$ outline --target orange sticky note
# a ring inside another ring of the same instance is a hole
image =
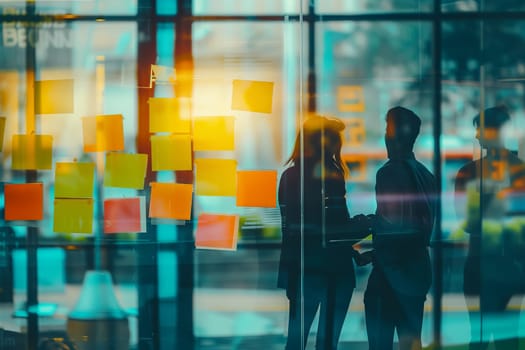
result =
[[[142,197],[126,198],[122,198],[106,199],[104,202],[104,233],[131,233],[146,232],[145,214],[145,198],[141,196]]]
[[[13,152],[12,159],[12,169],[17,170],[48,170],[52,168],[52,149],[53,137],[50,135],[13,135],[12,140],[12,148]]]
[[[94,214],[93,199],[54,199],[54,216],[53,231],[60,233],[92,233],[93,225],[93,216]]]
[[[6,117],[0,117],[0,153],[3,149],[4,140],[6,121]]]
[[[4,188],[5,204],[5,220],[43,220],[43,183],[25,183],[23,184],[5,184]]]
[[[93,198],[95,163],[57,162],[55,169],[55,189],[54,196],[57,198]]]
[[[193,130],[193,143],[195,151],[234,150],[235,143],[234,140],[234,128],[235,118],[224,116],[222,117],[199,117],[194,119]]]
[[[149,212],[149,217],[152,218],[166,219],[185,220],[191,220],[191,214],[192,198],[193,186],[190,184],[164,183],[154,182],[150,184],[152,185]]]
[[[149,126],[150,132],[190,133],[191,111],[189,99],[175,98],[151,98],[148,100],[150,113],[149,120]]]
[[[83,131],[84,152],[115,151],[119,151],[124,150],[123,119],[122,115],[98,115],[100,116],[88,117],[82,117]]]
[[[53,114],[74,113],[74,81],[71,79],[65,79],[61,80],[51,80],[35,81],[35,114]]]
[[[227,215],[203,213],[198,218],[197,227],[195,237],[195,244],[196,248],[206,249],[229,250],[236,250],[237,248],[238,233],[239,227],[239,215]]]
[[[242,80],[233,80],[232,105],[232,110],[238,110],[262,113],[271,113],[272,111],[273,92],[274,82]]]
[[[220,196],[236,196],[236,160],[230,159],[222,159],[200,158],[195,160],[196,168],[195,182],[197,195]]]
[[[107,187],[113,187],[139,189],[143,189],[147,168],[147,154],[132,154],[109,152],[106,156],[106,160],[103,185]]]
[[[153,171],[176,170],[192,170],[192,164],[191,139],[190,135],[173,135],[151,135],[152,168]]]
[[[237,171],[237,192],[236,205],[246,207],[261,207],[272,208],[276,207],[277,175],[277,171],[271,170],[246,170],[246,171]]]

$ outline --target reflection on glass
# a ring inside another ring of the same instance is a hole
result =
[[[482,158],[469,162],[460,168],[455,179],[456,204],[459,215],[464,217],[463,229],[469,236],[469,249],[464,268],[464,291],[470,314],[471,326],[471,344],[481,344],[485,348],[492,339],[498,348],[518,349],[519,339],[519,317],[513,310],[512,297],[525,291],[524,277],[525,255],[522,250],[525,227],[520,212],[512,208],[511,198],[517,196],[521,198],[525,190],[525,162],[517,157],[515,153],[505,147],[503,129],[504,125],[510,121],[510,116],[504,106],[490,107],[474,117],[473,123],[476,128],[476,136],[484,153]],[[506,327],[501,329],[498,325],[505,321]]]
[[[481,11],[517,11],[525,9],[525,6],[522,1],[518,0],[465,0],[455,1],[445,0],[441,0],[441,8],[443,12],[462,11],[474,11],[472,12]]]
[[[268,0],[256,3],[242,0],[193,0],[193,13],[196,15],[261,15],[289,14],[299,14],[302,5],[303,12],[305,11],[308,5],[308,1],[288,0]]]
[[[429,0],[410,0],[406,1],[392,0],[370,0],[356,1],[334,0],[315,0],[316,12],[326,14],[334,14],[347,13],[351,14],[362,13],[393,12],[427,12],[432,10],[433,1]]]

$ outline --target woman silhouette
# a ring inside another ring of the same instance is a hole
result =
[[[338,119],[315,115],[310,117],[304,122],[302,134],[297,135],[293,152],[285,164],[287,166],[280,178],[278,197],[282,220],[282,244],[279,268],[278,287],[285,289],[289,304],[289,314],[287,350],[299,350],[305,348],[308,335],[315,315],[320,306],[320,313],[316,344],[316,349],[336,350],[341,331],[355,285],[355,276],[352,258],[360,255],[350,246],[368,234],[368,219],[362,214],[351,219],[347,210],[345,180],[348,170],[341,157],[343,122]],[[338,240],[350,242],[349,244],[328,244]]]

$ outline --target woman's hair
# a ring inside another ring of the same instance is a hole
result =
[[[343,122],[335,118],[329,118],[322,116],[311,116],[303,123],[303,149],[301,149],[301,133],[299,132],[296,137],[294,147],[291,155],[284,164],[286,165],[295,164],[299,164],[302,159],[306,159],[316,161],[321,160],[323,151],[327,157],[328,157],[335,169],[342,172],[345,177],[349,173],[348,168],[341,157],[342,143],[342,137],[341,132],[345,127]],[[323,149],[324,145],[323,138],[329,138],[328,145],[332,146],[331,150],[327,149]]]

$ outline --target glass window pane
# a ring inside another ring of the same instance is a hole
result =
[[[525,5],[522,1],[518,0],[466,0],[456,1],[446,0],[442,0],[441,5],[442,11],[446,12],[459,11],[487,11],[485,12],[494,11],[521,11],[525,9]]]
[[[316,0],[315,3],[317,13],[330,14],[339,14],[374,13],[379,12],[383,13],[392,12],[427,12],[432,10],[432,0],[396,0],[378,1],[372,0],[356,1],[334,0]]]
[[[131,15],[136,14],[137,8],[137,0],[117,0],[113,1],[91,0],[58,1],[57,1],[39,0],[35,1],[37,13],[46,14],[64,14],[68,13],[82,15]]]
[[[157,13],[160,15],[173,15],[177,14],[177,1],[175,0],[171,1],[161,0],[155,0],[157,3]]]
[[[454,135],[454,142],[444,146],[444,153],[450,155],[445,167],[446,177],[443,208],[446,214],[443,223],[453,247],[463,246],[467,249],[450,250],[446,268],[452,272],[444,276],[446,285],[465,294],[465,303],[468,308],[470,333],[465,332],[462,341],[475,345],[489,342],[492,337],[495,343],[504,343],[510,347],[517,347],[518,338],[522,336],[518,315],[521,308],[522,278],[518,268],[523,264],[522,244],[523,234],[522,225],[523,211],[518,203],[522,203],[525,166],[523,159],[524,135],[520,126],[523,122],[523,57],[512,48],[523,44],[525,39],[522,32],[523,21],[507,21],[468,21],[446,22],[443,27],[443,71],[445,80],[443,88],[443,117],[444,135]],[[461,40],[463,47],[457,47],[455,40]],[[499,271],[509,271],[504,278]],[[503,297],[499,291],[505,291]]]
[[[307,1],[295,0],[270,0],[254,2],[239,0],[193,0],[193,13],[196,15],[266,15],[293,14],[298,14],[301,10],[301,4],[303,4],[302,9],[303,13],[307,8]]]

